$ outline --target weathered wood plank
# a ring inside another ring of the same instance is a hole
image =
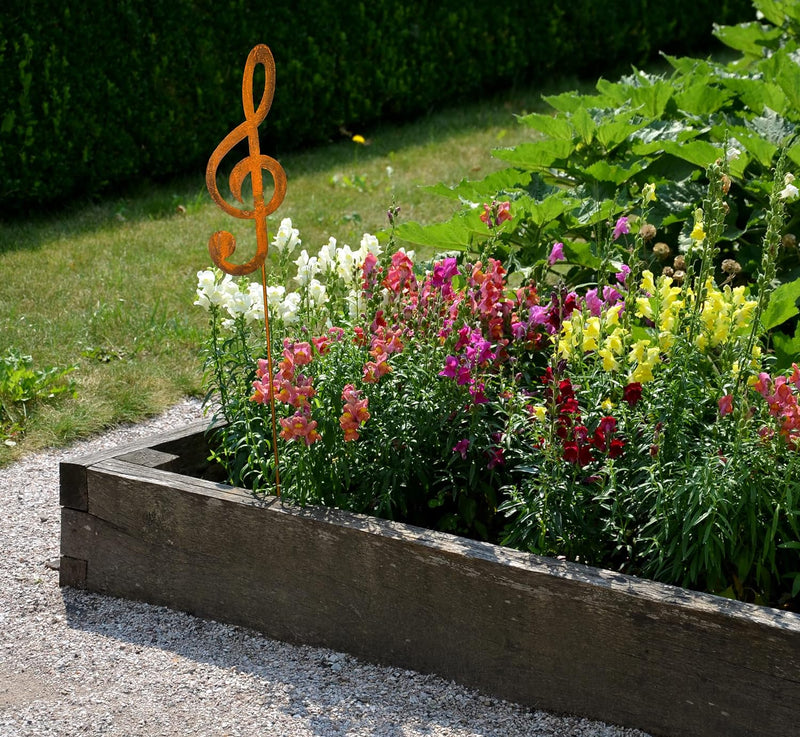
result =
[[[87,561],[86,585],[88,589],[170,606],[204,616],[253,627],[275,638],[344,650],[367,659],[439,674],[504,698],[552,710],[578,713],[667,735],[744,735],[792,733],[800,692],[800,616],[744,604],[408,526],[332,510],[290,508],[273,499],[261,504],[243,490],[107,458],[87,469],[88,515],[65,526],[69,556]]]
[[[203,443],[198,441],[203,435],[209,424],[206,420],[200,420],[165,433],[159,436],[155,446],[153,437],[142,438],[125,445],[66,460],[60,463],[60,506],[86,511],[87,504],[86,469],[97,463],[111,458],[154,448],[163,452],[169,452],[170,447],[176,448],[173,454],[177,455],[184,449],[192,447],[197,451],[204,452]]]
[[[59,586],[70,586],[74,588],[82,589],[86,588],[87,568],[87,560],[83,559],[78,559],[64,555],[60,557],[59,570]]]

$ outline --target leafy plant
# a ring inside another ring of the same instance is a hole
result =
[[[734,271],[730,283],[750,284],[758,271],[774,162],[783,147],[792,162],[800,164],[800,145],[794,138],[800,123],[800,77],[799,52],[800,4],[786,0],[757,0],[754,4],[763,15],[762,21],[715,29],[715,36],[741,55],[728,63],[666,56],[673,69],[672,74],[650,74],[637,70],[615,82],[600,79],[593,94],[564,93],[544,98],[555,114],[532,113],[519,119],[538,139],[492,153],[512,166],[477,182],[463,181],[454,187],[434,186],[429,191],[459,200],[463,207],[449,222],[425,227],[410,223],[397,230],[399,239],[443,250],[477,250],[490,244],[495,253],[520,268],[542,264],[555,240],[564,241],[567,259],[562,272],[572,283],[581,284],[600,263],[602,245],[619,214],[627,212],[636,228],[649,228],[648,249],[643,255],[651,269],[677,271],[668,255],[690,258],[695,215],[707,187],[705,169],[721,158],[728,160],[727,205],[731,212],[718,239],[717,274],[727,262]],[[775,277],[788,288],[775,294],[768,327],[785,326],[777,345],[784,356],[800,344],[795,305],[800,287],[800,253],[794,233],[800,223],[800,206],[795,202],[789,205],[783,240],[775,262]],[[479,221],[480,203],[493,199],[510,201],[515,226],[492,232]],[[658,196],[644,214],[641,204],[645,186]]]
[[[33,360],[31,356],[23,355],[13,349],[5,356],[0,358],[0,439],[13,444],[13,438],[21,435],[30,412],[37,403],[47,401],[64,394],[75,395],[75,384],[66,378],[76,367],[64,368],[50,367],[41,369],[33,367]]]

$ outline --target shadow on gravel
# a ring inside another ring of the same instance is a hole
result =
[[[215,692],[232,670],[246,678],[237,684],[237,693],[249,688],[270,702],[270,706],[302,721],[302,726],[320,737],[357,733],[388,737],[402,737],[410,726],[423,734],[435,731],[437,727],[466,728],[473,734],[487,735],[508,734],[509,705],[438,678],[397,668],[385,668],[364,663],[351,656],[329,650],[281,643],[246,628],[214,622],[162,607],[108,597],[65,587],[62,592],[69,627],[119,641],[119,650],[132,650],[136,655],[154,647],[176,655],[174,671],[154,673],[154,687],[159,687],[158,678],[165,679],[165,687],[176,688],[187,682],[200,683],[187,692],[190,698],[205,687]],[[586,735],[586,721],[568,718],[559,722],[559,732],[537,731],[529,721],[524,734],[571,736]],[[509,707],[517,712],[517,730],[536,713],[521,707]],[[493,724],[491,712],[493,707],[501,708]]]

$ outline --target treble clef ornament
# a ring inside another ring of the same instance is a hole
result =
[[[206,169],[206,184],[212,198],[222,210],[236,218],[255,220],[257,249],[255,256],[245,264],[238,265],[227,261],[236,248],[235,237],[226,231],[219,231],[213,234],[209,242],[209,252],[214,263],[225,272],[234,275],[249,274],[264,264],[268,250],[267,216],[276,210],[283,200],[286,192],[286,175],[280,163],[270,157],[260,153],[258,126],[264,121],[272,104],[275,87],[275,65],[271,50],[261,43],[251,50],[246,61],[242,85],[242,98],[245,120],[227,135],[212,153]],[[229,176],[229,185],[232,193],[238,201],[242,202],[242,186],[246,177],[250,175],[254,205],[252,210],[240,209],[226,202],[219,192],[217,185],[217,170],[224,158],[236,144],[247,139],[249,147],[249,155],[235,165]],[[254,70],[257,64],[263,64],[265,72],[265,86],[259,106],[254,110],[253,87]],[[272,175],[274,182],[274,192],[268,203],[264,204],[262,169],[268,170]]]
[[[286,192],[286,175],[281,165],[274,159],[260,153],[258,129],[270,110],[275,90],[275,65],[271,50],[261,43],[251,50],[246,61],[242,83],[242,101],[245,120],[228,134],[216,148],[209,159],[206,171],[206,185],[211,197],[222,210],[236,218],[254,220],[256,227],[256,254],[244,264],[235,264],[229,261],[236,248],[236,239],[228,231],[217,231],[210,237],[208,249],[214,264],[226,273],[238,276],[248,274],[260,268],[261,272],[267,359],[269,375],[274,376],[271,347],[265,262],[268,254],[267,216],[276,210],[283,200]],[[242,186],[245,179],[250,176],[253,198],[253,210],[241,209],[230,204],[220,195],[217,185],[217,171],[222,161],[232,148],[245,139],[249,142],[249,155],[234,166],[229,177],[229,186],[235,199],[242,203]],[[277,429],[273,382],[269,382],[269,390],[277,497],[281,495],[277,438]],[[257,108],[254,107],[253,82],[255,67],[259,64],[263,65],[265,73],[264,91]],[[263,168],[271,173],[274,183],[274,189],[271,199],[264,203],[262,172]]]

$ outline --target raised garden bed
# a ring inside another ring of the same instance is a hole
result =
[[[434,673],[501,698],[552,711],[573,713],[672,737],[693,736],[786,735],[796,733],[800,685],[800,615],[736,602],[585,566],[548,559],[442,533],[335,510],[292,507],[274,499],[258,502],[247,492],[215,481],[201,423],[134,445],[61,464],[62,538],[60,584],[163,605],[201,616],[253,628],[273,638],[344,651],[370,661]]]

